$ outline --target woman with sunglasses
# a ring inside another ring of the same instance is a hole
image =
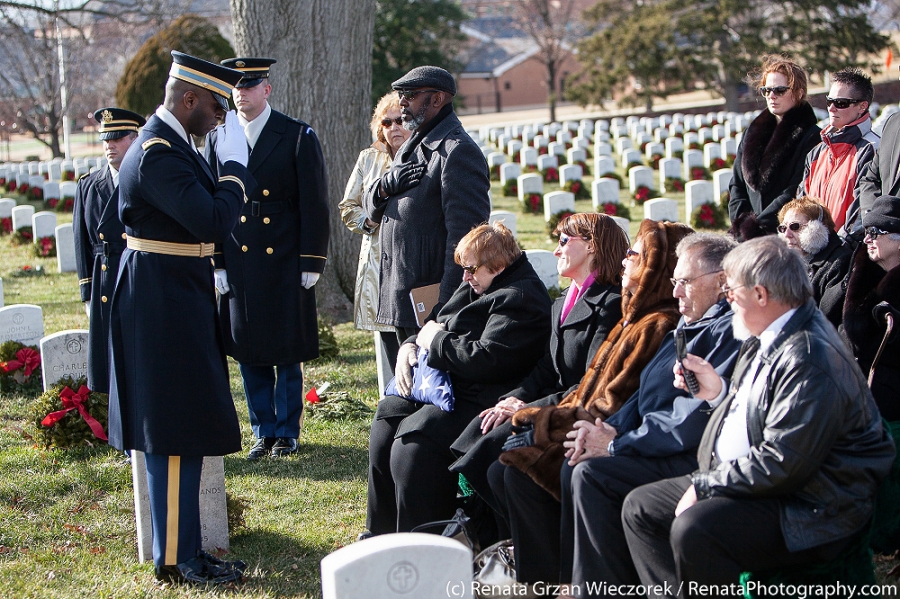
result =
[[[622,315],[621,308],[622,257],[628,249],[628,238],[611,217],[596,213],[576,213],[560,221],[555,231],[560,237],[555,253],[560,275],[571,280],[571,286],[553,303],[550,341],[540,362],[514,389],[500,396],[498,403],[480,412],[450,448],[460,457],[451,467],[452,471],[463,474],[476,493],[497,511],[487,479],[487,469],[500,455],[502,446],[511,432],[511,419],[514,413],[527,406],[555,405],[570,391],[577,387],[593,356]],[[482,544],[510,536],[504,530],[497,531],[496,539],[488,539],[494,531],[486,530]]]
[[[380,389],[382,389],[393,374],[399,345],[393,327],[376,323],[379,293],[380,251],[378,224],[369,219],[362,205],[362,195],[364,190],[388,170],[395,154],[412,133],[402,126],[400,106],[397,94],[393,91],[379,99],[369,125],[375,143],[361,152],[345,189],[344,197],[338,205],[342,220],[351,232],[362,235],[354,296],[354,323],[357,329],[373,331],[375,336],[376,356]]]
[[[793,198],[802,178],[806,157],[809,151],[819,143],[819,130],[814,112],[807,100],[807,74],[798,64],[783,56],[769,56],[764,59],[757,85],[760,94],[765,98],[767,109],[752,121],[744,133],[735,158],[732,181],[729,188],[729,213],[732,223],[732,233],[740,240],[764,234],[776,233],[777,215],[782,206]]]
[[[848,220],[852,221],[858,209],[858,202],[855,197],[855,189],[857,180],[874,156],[881,138],[873,132],[869,108],[874,93],[871,79],[858,68],[846,68],[832,74],[832,84],[826,100],[829,116],[829,124],[821,133],[821,142],[807,155],[803,179],[797,195],[813,196],[823,203],[833,217],[835,231],[839,231]]]
[[[841,325],[844,297],[842,282],[849,270],[852,252],[849,246],[845,245],[835,231],[834,222],[827,208],[816,198],[804,196],[791,201],[784,205],[779,212],[779,225],[777,229],[780,236],[792,250],[797,251],[805,260],[813,288],[814,298],[820,309],[836,328]]]
[[[459,475],[447,470],[454,458],[449,446],[481,411],[496,404],[496,399],[513,389],[534,367],[544,353],[550,334],[551,301],[546,289],[509,230],[500,223],[480,225],[464,236],[455,249],[454,260],[463,270],[462,283],[435,316],[431,316],[419,332],[402,344],[397,358],[396,380],[398,392],[409,386],[419,347],[428,350],[427,365],[449,373],[454,401],[452,411],[445,411],[435,405],[419,403],[389,394],[379,402],[370,432],[367,519],[368,532],[361,535],[407,532],[418,525],[454,516]]]
[[[882,196],[875,200],[872,209],[862,216],[865,234],[863,243],[855,252],[847,284],[841,331],[864,373],[868,375],[886,332],[885,314],[891,312],[894,324],[893,333],[885,344],[870,381],[870,388],[882,415],[888,421],[900,421],[900,298],[900,197]],[[888,307],[877,307],[885,301]]]

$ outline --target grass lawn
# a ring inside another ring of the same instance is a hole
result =
[[[328,553],[351,542],[364,527],[368,430],[367,420],[327,422],[306,419],[299,453],[289,458],[249,464],[240,453],[225,458],[226,483],[230,494],[246,501],[245,526],[231,533],[231,555],[249,563],[247,582],[235,588],[203,589],[162,585],[154,581],[151,565],[138,563],[130,468],[121,454],[103,445],[67,451],[43,450],[33,441],[28,417],[29,399],[0,395],[0,597],[74,598],[79,597],[153,597],[158,598],[226,596],[247,598],[320,596],[319,561]],[[56,259],[35,259],[27,247],[14,247],[6,238],[0,239],[0,270],[7,304],[30,303],[43,307],[46,334],[72,328],[88,328],[79,298],[76,274],[56,274]],[[306,387],[331,382],[333,391],[344,391],[374,407],[378,396],[371,333],[354,330],[351,322],[334,326],[341,354],[336,360],[306,364]],[[543,217],[520,214],[516,198],[501,198],[499,183],[493,183],[494,208],[518,213],[518,236],[526,248],[555,249],[545,230]],[[235,362],[230,369],[232,391],[240,418],[245,450],[252,442],[245,400]],[[47,275],[38,277],[15,277],[24,265],[43,265]],[[643,211],[633,207],[632,236],[636,231]],[[575,204],[579,212],[592,210],[589,199]],[[72,219],[70,215],[59,215],[59,223]],[[890,569],[894,562],[884,562],[882,570]],[[545,192],[558,186],[546,185]]]

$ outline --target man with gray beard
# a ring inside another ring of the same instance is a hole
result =
[[[457,86],[450,72],[437,67],[422,66],[413,69],[391,85],[399,94],[403,126],[414,133],[395,156],[391,169],[364,193],[363,203],[370,219],[380,223],[382,253],[377,323],[394,326],[401,345],[417,332],[418,325],[410,298],[411,289],[440,283],[438,308],[449,299],[462,280],[462,268],[454,262],[454,249],[460,239],[474,227],[488,220],[490,211],[490,184],[488,167],[480,149],[465,131],[453,110],[452,100]]]

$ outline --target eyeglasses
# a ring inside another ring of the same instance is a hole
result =
[[[747,286],[745,285],[740,285],[732,287],[727,284],[722,284],[720,288],[722,293],[728,296],[732,295],[734,291],[738,289]]]
[[[776,98],[782,96],[791,89],[789,86],[776,86],[772,87],[760,87],[758,90],[761,96],[766,97],[773,93]]]
[[[477,271],[480,267],[482,265],[460,265],[463,270],[469,274],[469,275],[474,276]]]
[[[585,239],[584,237],[576,236],[572,236],[562,233],[560,235],[558,243],[560,247],[564,247],[573,239]]]
[[[680,284],[682,287],[686,288],[692,284],[692,282],[711,274],[716,274],[723,271],[720,269],[715,271],[711,271],[697,276],[690,279],[678,278],[679,279],[673,278],[669,279],[673,286],[676,287]]]
[[[381,123],[382,127],[386,128],[390,128],[394,124],[402,127],[403,123],[402,117],[397,117],[393,119],[387,118],[382,119]]]
[[[398,95],[399,97],[408,101],[412,101],[418,94],[423,93],[435,93],[441,91],[434,89],[421,89],[419,90],[397,90]]]
[[[844,109],[848,108],[852,105],[856,104],[864,100],[859,99],[837,98],[831,98],[826,96],[826,105],[830,107],[830,106],[834,105],[838,109]]]
[[[641,255],[636,251],[631,248],[626,249],[626,254],[625,258],[628,259]]]
[[[793,232],[797,232],[806,227],[809,223],[790,222],[792,223],[778,225],[776,229],[779,234],[784,234],[789,229]]]
[[[882,230],[873,226],[864,228],[865,236],[870,238],[874,240],[878,238],[879,236],[886,235],[890,234],[890,232]]]

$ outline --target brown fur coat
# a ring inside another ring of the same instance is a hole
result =
[[[589,368],[576,389],[555,406],[524,408],[514,415],[513,424],[519,426],[530,423],[534,424],[534,445],[505,452],[500,457],[501,463],[521,470],[559,500],[560,472],[565,452],[563,442],[576,421],[607,417],[616,412],[638,388],[641,372],[657,351],[665,335],[675,327],[680,316],[670,280],[676,264],[675,245],[694,230],[682,224],[643,220],[637,236],[643,240],[642,267],[638,274],[639,283],[633,294],[623,289],[622,309],[623,317],[611,331],[593,358]]]

